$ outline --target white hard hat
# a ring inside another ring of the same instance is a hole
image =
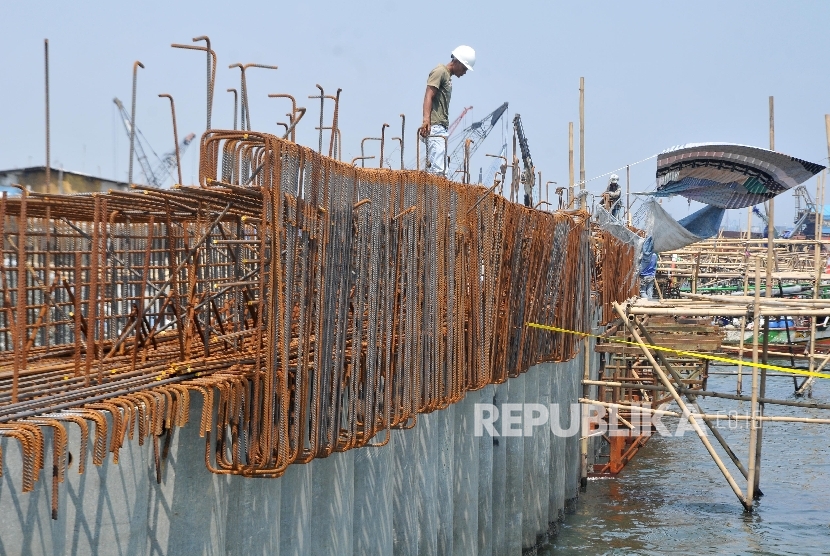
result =
[[[609,183],[617,183],[619,180],[619,176],[615,174],[611,174],[609,181]]]
[[[474,49],[466,45],[460,45],[452,51],[451,56],[460,62],[470,71],[472,71],[475,64],[475,53]]]

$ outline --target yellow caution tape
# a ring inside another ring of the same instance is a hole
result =
[[[761,369],[774,370],[799,375],[830,379],[830,374],[805,370],[760,363],[756,364],[736,359],[695,352],[674,349],[644,343],[643,345],[649,349],[659,351],[668,352],[680,355],[690,356],[708,360],[754,367]],[[639,343],[616,338],[606,337],[604,338],[598,335],[551,326],[528,322],[527,326],[551,331],[579,335],[577,336],[600,338],[612,342],[641,347]]]

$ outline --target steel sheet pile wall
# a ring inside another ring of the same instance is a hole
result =
[[[215,473],[262,477],[280,477],[289,465],[362,446],[386,444],[393,428],[412,428],[418,415],[449,407],[470,392],[520,374],[536,363],[571,360],[579,346],[579,337],[527,328],[528,321],[587,331],[591,254],[587,213],[539,212],[511,203],[481,187],[466,186],[420,172],[357,169],[265,133],[214,131],[202,137],[200,186],[165,190],[147,188],[92,196],[25,195],[0,201],[0,223],[3,227],[0,332],[0,435],[14,437],[24,446],[24,490],[30,490],[44,463],[43,427],[54,433],[53,514],[66,463],[65,428],[74,423],[95,445],[93,463],[100,464],[109,450],[116,460],[126,437],[153,441],[157,475],[174,427],[187,423],[191,395],[198,392],[204,400],[198,432],[206,438],[206,465]]]

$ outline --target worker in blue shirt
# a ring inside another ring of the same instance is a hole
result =
[[[643,250],[640,262],[640,298],[649,299],[653,298],[654,283],[656,274],[657,258],[657,254],[653,252],[653,241],[651,237],[648,237],[643,244]]]

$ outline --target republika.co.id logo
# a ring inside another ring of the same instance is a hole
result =
[[[633,403],[626,407],[626,418],[620,417],[618,408],[586,403],[574,403],[569,405],[532,403],[506,403],[499,405],[484,403],[475,404],[474,423],[474,436],[528,437],[548,430],[557,437],[572,437],[578,434],[582,438],[600,435],[629,437],[649,436],[655,433],[661,436],[681,436],[694,430],[688,418],[671,418],[673,431],[663,421],[666,413],[652,411],[650,401],[641,404]],[[737,413],[731,412],[720,417],[728,421],[728,428],[733,429],[748,426],[748,419],[736,419]],[[702,424],[701,416],[697,415],[698,423]]]

